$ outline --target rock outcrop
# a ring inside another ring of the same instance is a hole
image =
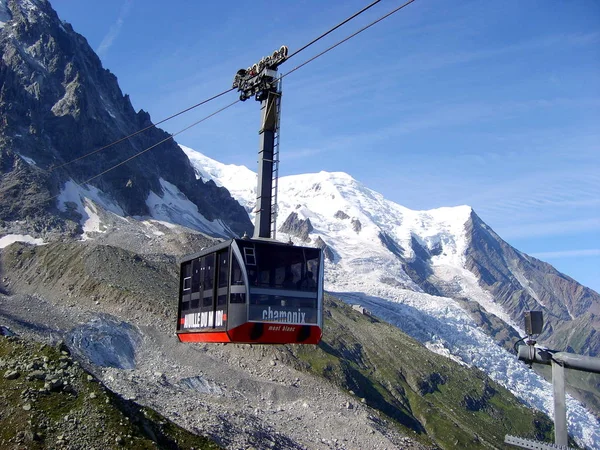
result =
[[[292,212],[278,230],[280,231],[299,238],[304,242],[309,242],[309,233],[314,230],[309,218],[301,220],[296,212]]]

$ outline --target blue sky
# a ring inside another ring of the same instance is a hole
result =
[[[562,2],[508,0],[503,2],[419,0],[283,80],[281,175],[342,170],[397,203],[416,210],[468,204],[503,238],[520,250],[544,260],[584,284],[600,292],[600,2],[593,0]],[[102,59],[103,65],[117,76],[123,92],[129,94],[135,108],[147,110],[155,122],[231,87],[234,74],[286,43],[292,52],[370,2],[353,0],[338,1],[306,0],[290,2],[272,0],[245,2],[106,0],[99,2],[51,1],[58,14],[84,36]],[[222,162],[246,165],[256,171],[257,134],[260,117],[258,103],[249,99],[177,137],[177,141]],[[323,49],[402,3],[384,0],[363,15],[281,66],[284,73]],[[237,98],[234,93],[160,126],[174,133]]]

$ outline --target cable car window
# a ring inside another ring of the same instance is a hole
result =
[[[247,267],[248,275],[250,284],[262,287],[282,287],[286,277],[300,289],[311,291],[315,291],[319,283],[318,277],[319,273],[320,253],[319,249],[288,246],[277,246],[256,244],[256,257],[258,272],[257,277],[258,283],[253,283],[255,273],[252,268]],[[287,285],[292,288],[291,282]]]
[[[182,269],[183,285],[182,287],[183,291],[189,291],[191,288],[191,284],[192,264],[190,263],[187,263],[183,264]]]
[[[208,254],[203,259],[204,276],[203,277],[203,287],[205,292],[213,289],[214,277],[214,254]]]
[[[254,248],[248,247],[244,247],[244,257],[246,265],[256,265],[256,259],[255,255]]]
[[[243,273],[237,258],[232,255],[231,274],[230,303],[235,304],[242,304],[246,302],[246,298],[244,282]]]
[[[204,308],[205,307],[212,306],[213,302],[213,298],[214,276],[215,275],[214,264],[215,254],[210,254],[202,258],[201,270],[204,272],[202,277],[203,283],[203,300],[202,304]]]
[[[319,249],[257,243],[255,247],[255,251],[257,264],[256,269],[247,267],[250,286],[249,320],[261,322],[274,322],[294,324],[314,324],[318,322],[318,291],[321,253]]]
[[[191,288],[192,292],[200,292],[200,282],[201,284],[200,275],[200,258],[196,258],[191,263]]]
[[[258,286],[258,272],[256,268],[247,268],[248,279],[249,281],[250,286]]]
[[[230,303],[242,304],[245,303],[246,299],[246,297],[245,293],[231,293],[230,296]]]
[[[263,269],[265,270],[260,270],[259,275],[259,286],[268,287],[272,284],[274,284],[274,276],[272,276],[271,271],[267,268]]]
[[[232,286],[237,285],[243,285],[244,283],[243,274],[240,266],[238,261],[236,257],[232,257],[232,265],[231,269],[232,271],[231,280],[231,284]]]
[[[220,288],[229,286],[228,285],[229,259],[229,254],[228,249],[218,253],[219,274],[218,287]]]

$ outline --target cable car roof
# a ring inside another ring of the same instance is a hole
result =
[[[178,261],[179,264],[183,263],[214,252],[227,248],[232,245],[233,241],[267,244],[283,246],[293,246],[293,244],[282,242],[271,239],[251,238],[233,238],[228,240],[221,242],[209,247],[204,248],[198,252],[181,257]]]

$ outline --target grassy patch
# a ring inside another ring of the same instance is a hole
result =
[[[442,356],[435,354],[391,325],[358,313],[342,302],[329,297],[326,302],[324,340],[317,346],[292,346],[288,349],[297,357],[298,367],[324,377],[340,387],[355,394],[358,402],[363,398],[366,403],[394,423],[403,432],[415,432],[415,437],[425,443],[434,443],[443,448],[475,448],[504,447],[504,435],[509,434],[552,442],[552,422],[545,416],[523,406],[510,392],[493,382],[480,370],[462,366]]]
[[[41,449],[65,446],[77,448],[180,449],[202,449],[211,450],[221,448],[208,438],[190,433],[152,410],[123,399],[95,381],[66,355],[60,349],[15,338],[0,337],[0,448],[18,448]],[[59,376],[67,387],[45,389],[48,380],[32,379],[31,374],[41,372],[55,378]],[[20,375],[15,379],[8,379],[3,375],[16,370]]]

